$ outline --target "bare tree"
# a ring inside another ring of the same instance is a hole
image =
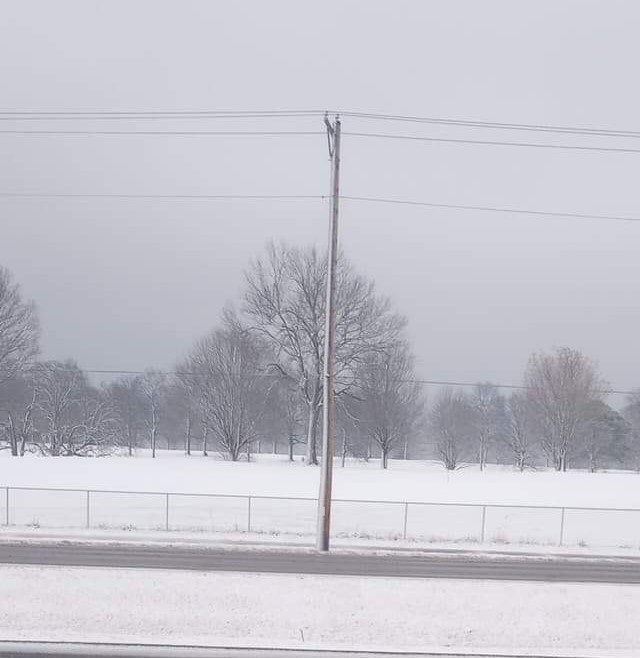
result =
[[[28,371],[15,372],[12,377],[0,382],[0,450],[8,448],[13,456],[24,456],[28,442],[32,438],[34,429],[33,420],[33,414],[35,403],[35,391],[33,383],[33,379]]]
[[[277,361],[282,371],[296,383],[307,412],[307,464],[317,464],[317,435],[323,392],[323,358],[326,269],[326,259],[313,248],[304,250],[273,245],[268,246],[266,259],[254,260],[246,276],[247,284],[244,309],[261,333],[269,339],[275,350]],[[388,300],[376,297],[372,283],[355,274],[341,255],[338,276],[336,350],[336,380],[341,391],[353,385],[354,368],[367,353],[384,348],[396,339],[404,324],[404,319],[392,313]]]
[[[42,453],[57,456],[63,453],[65,444],[69,444],[78,425],[77,418],[77,410],[80,403],[81,390],[85,383],[84,376],[82,372],[73,361],[60,362],[50,361],[38,365],[36,372],[36,405],[45,422],[39,433],[37,444]]]
[[[146,408],[145,423],[148,433],[152,454],[152,458],[156,458],[157,441],[160,425],[161,412],[166,383],[166,376],[159,371],[150,369],[145,372],[141,380],[141,387],[143,395],[146,401]]]
[[[536,444],[529,402],[526,395],[515,391],[508,399],[506,403],[506,410],[507,430],[504,438],[512,453],[515,464],[520,471],[524,471],[527,466],[531,466],[532,452]]]
[[[143,393],[141,376],[123,377],[111,383],[107,388],[107,393],[115,413],[118,431],[122,439],[122,443],[127,446],[129,456],[133,455],[133,450],[138,444],[138,436],[144,424],[145,408],[146,400]]]
[[[85,375],[73,361],[60,362],[52,361],[37,365],[34,369],[35,385],[35,422],[34,443],[42,453],[54,456],[67,455],[101,455],[110,452],[115,444],[115,416],[107,398],[89,384]]]
[[[474,412],[473,416],[478,463],[481,471],[485,468],[489,455],[489,451],[497,442],[503,429],[504,419],[504,401],[497,388],[489,382],[476,384],[469,400]]]
[[[362,401],[358,412],[359,424],[364,434],[378,445],[381,455],[381,468],[386,469],[391,451],[404,440],[414,434],[418,420],[422,412],[421,392],[419,386],[415,381],[414,360],[406,341],[398,341],[386,350],[372,352],[364,358],[357,370],[357,395]]]
[[[0,389],[0,449],[5,445],[9,448],[13,456],[24,455],[27,441],[33,430],[33,411],[34,407],[33,384],[23,371],[28,362],[35,357],[38,351],[39,325],[34,304],[23,300],[18,284],[14,283],[11,274],[7,269],[0,267]]]
[[[23,300],[18,284],[14,283],[11,274],[7,269],[0,267],[0,382],[8,379],[25,366],[28,361],[36,356],[38,349],[39,325],[34,304]]]
[[[73,440],[65,448],[65,455],[86,456],[102,456],[110,453],[119,445],[115,412],[108,398],[103,391],[89,385],[84,385],[80,393],[79,416],[80,425],[76,433],[72,436]]]
[[[269,374],[267,367],[268,360],[266,346],[261,338],[241,324],[235,315],[228,312],[224,316],[222,326],[197,344],[190,358],[191,367],[198,374],[203,406],[204,423],[222,450],[227,453],[232,461],[237,461],[243,453],[248,451],[259,435],[260,427],[272,391],[278,380],[278,375]]]
[[[305,418],[304,409],[301,403],[299,392],[296,385],[286,377],[280,377],[277,385],[273,387],[266,411],[262,423],[266,435],[271,437],[271,441],[273,454],[277,454],[279,439],[283,438],[286,443],[289,461],[294,461],[295,446],[305,443],[304,422]],[[270,369],[275,375],[279,374],[278,369]]]
[[[541,438],[542,448],[557,471],[567,470],[569,458],[575,451],[582,432],[591,420],[594,403],[604,400],[607,386],[597,372],[593,363],[578,351],[565,347],[557,350],[552,354],[535,354],[531,356],[525,376],[525,383],[528,389],[527,395]]]
[[[606,404],[600,401],[595,401],[592,406],[589,421],[585,424],[579,452],[579,456],[584,458],[590,471],[595,472],[606,465],[620,465],[624,462],[629,450],[628,440],[630,432],[630,428],[623,415]]]
[[[337,398],[336,403],[336,431],[341,440],[340,445],[341,467],[344,468],[346,464],[346,460],[349,455],[356,456],[358,450],[361,446],[363,438],[363,433],[360,424],[359,415],[361,415],[361,406],[364,400],[350,393],[344,394]]]
[[[182,417],[184,424],[184,443],[185,453],[188,457],[191,455],[195,427],[198,419],[198,412],[201,407],[200,400],[200,392],[196,374],[191,371],[191,364],[188,359],[182,363],[178,364],[176,379],[172,387],[175,399],[181,412]]]
[[[429,415],[429,427],[434,438],[437,455],[447,470],[455,470],[459,466],[462,459],[468,454],[470,441],[473,434],[473,410],[468,397],[462,390],[447,388],[439,393]]]
[[[640,389],[635,389],[627,398],[627,403],[622,412],[625,419],[629,427],[629,444],[627,453],[627,457],[633,464],[633,468],[640,473]]]

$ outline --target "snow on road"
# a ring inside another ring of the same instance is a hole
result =
[[[156,570],[1,566],[0,571],[0,638],[4,640],[42,640],[147,642],[153,643],[288,646],[423,650],[433,647],[466,647],[509,650],[542,649],[576,649],[625,650],[629,656],[640,653],[640,586],[430,580],[187,572]]]

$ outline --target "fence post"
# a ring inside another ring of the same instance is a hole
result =
[[[486,517],[486,505],[482,505],[482,517],[481,538],[481,543],[484,543],[485,539]]]
[[[250,495],[247,498],[248,504],[247,515],[248,513],[247,520],[247,532],[250,533],[251,531],[251,504],[252,500]]]
[[[169,493],[165,493],[165,530],[169,532]]]
[[[6,486],[6,497],[5,504],[6,502],[5,517],[5,524],[8,528],[9,524],[9,494],[10,488]]]
[[[403,533],[403,539],[406,540],[407,538],[407,533],[408,511],[408,502],[404,502],[404,512]]]
[[[560,532],[559,545],[559,546],[563,546],[564,540],[564,536],[565,514],[565,510],[564,506],[561,510]]]
[[[89,529],[90,527],[90,490],[86,490],[86,528]]]

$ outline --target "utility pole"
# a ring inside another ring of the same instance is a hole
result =
[[[324,358],[323,401],[323,424],[321,474],[318,507],[316,547],[320,551],[328,551],[330,539],[333,461],[335,442],[335,348],[337,274],[339,195],[340,149],[341,123],[338,115],[332,124],[326,115],[324,120],[327,130],[329,153],[332,166],[331,185],[332,191],[330,224],[327,263]]]

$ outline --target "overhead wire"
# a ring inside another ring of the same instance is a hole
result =
[[[174,136],[181,137],[204,136],[234,137],[241,136],[258,136],[269,137],[292,136],[313,136],[326,135],[325,131],[307,130],[269,131],[251,130],[247,131],[235,130],[74,130],[37,129],[33,130],[8,129],[0,129],[0,135],[31,136]],[[408,141],[430,143],[444,143],[466,145],[482,145],[506,147],[565,150],[591,152],[602,152],[635,154],[640,153],[640,148],[595,146],[568,144],[559,144],[454,138],[399,134],[363,132],[353,131],[343,131],[341,135],[349,137]]]
[[[35,362],[37,363],[26,364],[36,371],[51,371],[74,372],[79,371],[90,374],[133,376],[143,376],[151,373],[163,376],[202,376],[203,373],[180,370],[159,370],[151,369],[143,370],[121,369],[107,369],[75,368],[57,364],[52,367],[45,363]],[[450,387],[474,387],[486,383],[499,389],[520,390],[531,390],[529,386],[501,383],[495,383],[487,380],[471,381],[449,380],[440,380],[417,378],[402,379],[402,383],[413,383],[417,384]],[[242,374],[248,377],[273,377],[278,372],[283,373],[279,368],[274,368],[272,372],[258,371],[260,372],[232,373],[238,375]],[[632,395],[635,391],[614,389],[602,389],[601,393],[625,395]]]
[[[52,193],[30,192],[0,192],[0,198],[67,198],[90,199],[147,199],[170,200],[320,200],[327,199],[328,195],[315,195],[297,194],[289,195],[267,194],[191,194],[187,193],[179,194],[113,193]]]
[[[640,149],[623,147],[588,146],[584,145],[558,144],[527,142],[519,142],[496,140],[467,139],[394,134],[348,131],[343,131],[341,135],[353,137],[409,141],[432,143],[446,143],[470,145],[479,145],[500,146],[524,148],[551,149],[602,152],[631,153],[640,153]]]
[[[305,118],[321,116],[328,113],[359,119],[471,128],[497,129],[505,130],[595,136],[640,138],[640,131],[596,127],[490,121],[475,119],[429,116],[401,115],[347,110],[307,109],[245,110],[201,110],[65,110],[41,111],[0,110],[0,120],[9,121],[18,121],[33,120],[37,121],[58,120],[128,120],[187,119],[205,120],[212,119],[269,118],[279,118],[296,117]]]
[[[587,219],[632,222],[640,222],[640,216],[609,215],[560,211],[548,211],[511,207],[458,204],[454,204],[404,199],[341,195],[341,200],[412,206],[470,211],[478,211],[505,214],[517,214],[548,217],[557,217],[575,219]]]
[[[164,111],[34,112],[0,111],[0,120],[22,120],[129,119],[133,120],[189,118],[196,119],[227,118],[305,118],[323,115],[325,111],[317,110],[236,111],[208,111]],[[633,131],[533,124],[502,123],[470,120],[380,114],[344,111],[341,115],[356,118],[478,128],[498,129],[594,136],[638,138],[640,132]],[[1,129],[0,135],[121,135],[230,136],[300,136],[325,135],[324,131],[279,131],[139,130],[33,130]],[[626,153],[640,153],[640,149],[566,144],[548,144],[494,140],[483,140],[351,131],[344,131],[343,135],[354,137],[426,142],[603,152]],[[343,200],[452,209],[573,218],[624,221],[640,221],[640,217],[535,210],[529,209],[442,203],[401,199],[344,195]],[[85,194],[0,192],[0,197],[27,198],[101,198],[128,199],[247,199],[264,200],[297,199],[326,199],[326,195],[218,195],[196,194],[109,194],[89,193]],[[472,382],[415,379],[407,381],[425,385],[454,386],[475,386]],[[142,375],[145,371],[90,369],[82,371],[92,374]],[[493,384],[498,388],[521,390],[527,387],[507,384]],[[607,393],[629,395],[632,391],[610,390]],[[163,373],[177,375],[185,373],[167,371]]]
[[[472,119],[463,119],[436,117],[425,117],[382,114],[363,112],[343,111],[340,115],[349,117],[382,121],[403,122],[434,125],[475,128],[497,129],[515,131],[539,132],[565,134],[595,136],[640,138],[640,131],[617,129],[537,124],[515,123],[485,121]]]
[[[0,134],[30,136],[28,135],[47,136],[68,136],[72,135],[89,136],[107,136],[111,135],[120,136],[134,135],[141,136],[147,135],[152,136],[266,136],[270,137],[281,136],[298,136],[325,135],[325,131],[304,131],[300,130],[278,131],[261,131],[257,130],[241,131],[218,131],[196,130],[185,131],[169,130],[42,130],[38,129],[34,130],[0,129]]]
[[[164,118],[168,119],[179,118],[212,119],[219,118],[223,119],[248,118],[312,117],[325,115],[326,110],[247,110],[243,111],[225,110],[191,110],[187,111],[179,110],[150,110],[116,111],[112,110],[98,111],[0,111],[0,119],[13,121],[28,120],[99,120],[121,119],[130,120]]]
[[[204,201],[235,200],[281,201],[290,200],[327,200],[329,195],[293,194],[192,194],[98,193],[58,193],[36,192],[14,192],[0,191],[0,198],[71,199],[174,200],[200,200]],[[486,212],[504,214],[512,214],[573,219],[603,220],[627,222],[640,222],[640,216],[617,215],[538,210],[514,207],[506,207],[483,205],[456,204],[405,199],[347,195],[341,195],[341,201],[348,201],[421,207],[440,209]]]

